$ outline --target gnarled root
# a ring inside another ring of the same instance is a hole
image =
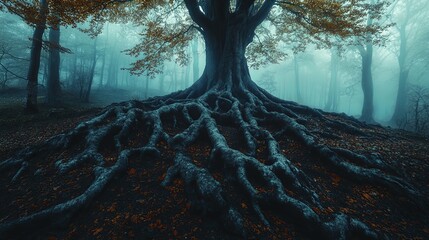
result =
[[[63,221],[90,203],[108,184],[116,176],[127,169],[128,159],[132,156],[137,156],[141,159],[152,159],[160,154],[157,144],[163,140],[174,150],[175,155],[163,181],[164,186],[172,185],[175,178],[183,178],[188,198],[194,208],[203,214],[217,216],[230,231],[245,236],[246,232],[242,212],[226,195],[221,181],[216,179],[212,173],[215,169],[221,170],[227,179],[232,179],[249,200],[252,212],[267,226],[271,224],[266,215],[267,211],[279,209],[288,213],[288,219],[300,226],[311,236],[317,236],[329,239],[345,239],[355,234],[370,239],[383,239],[383,235],[374,231],[364,223],[343,213],[323,217],[314,209],[324,209],[324,202],[320,200],[317,182],[289,159],[281,148],[278,138],[294,138],[314,154],[314,159],[321,160],[322,164],[336,173],[353,181],[366,182],[384,187],[411,199],[423,208],[423,197],[418,190],[399,177],[385,173],[389,168],[378,156],[365,156],[344,148],[327,146],[317,139],[317,129],[307,129],[306,124],[315,119],[349,134],[366,135],[361,129],[364,125],[351,119],[346,120],[354,124],[347,124],[338,120],[327,118],[319,111],[275,99],[256,86],[248,90],[243,90],[238,93],[210,91],[195,99],[180,98],[180,94],[161,98],[156,98],[141,102],[134,101],[110,106],[96,118],[81,124],[69,132],[55,137],[40,146],[23,150],[15,156],[0,163],[0,171],[16,171],[11,180],[13,184],[18,181],[23,172],[27,171],[39,154],[45,151],[59,151],[80,143],[84,146],[67,158],[55,160],[55,168],[59,173],[66,174],[89,162],[93,164],[92,173],[94,177],[92,182],[83,193],[75,197],[47,208],[16,219],[0,223],[0,236],[6,236],[13,232],[33,229],[41,224]],[[196,165],[186,149],[202,138],[210,142],[211,150],[207,166]],[[233,127],[239,133],[243,149],[235,149],[222,134],[222,126]],[[147,127],[148,139],[142,140],[137,147],[129,147],[128,137],[133,128]],[[107,138],[116,153],[116,162],[108,167],[105,155],[101,150]],[[166,118],[172,128],[178,129],[177,125],[181,124],[181,131],[173,134],[167,130]],[[327,137],[340,138],[338,134],[332,133]],[[269,129],[269,124],[281,127],[277,129]]]

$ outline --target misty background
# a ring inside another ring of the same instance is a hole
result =
[[[78,98],[83,104],[90,103],[102,106],[115,102],[133,99],[140,100],[153,96],[162,95],[188,87],[202,74],[205,65],[204,46],[201,39],[193,39],[187,50],[189,61],[183,65],[173,62],[165,62],[161,73],[151,77],[144,74],[139,76],[131,75],[127,69],[136,59],[126,54],[125,50],[129,49],[142,40],[141,29],[131,24],[119,24],[109,23],[104,26],[102,33],[93,38],[79,30],[89,27],[84,25],[73,28],[60,28],[61,57],[60,62],[60,80],[62,95]],[[425,0],[416,1],[400,0],[393,5],[383,21],[394,24],[383,33],[386,38],[381,46],[373,45],[373,60],[371,65],[374,96],[374,110],[373,117],[376,122],[422,133],[429,134],[429,25],[429,2]],[[277,64],[261,66],[257,69],[251,69],[252,78],[258,84],[277,97],[327,111],[343,113],[359,118],[363,108],[362,73],[362,52],[358,46],[346,46],[342,49],[318,49],[314,46],[309,46],[304,52],[294,53],[289,46],[283,46],[288,53],[286,59]],[[29,26],[20,18],[11,14],[0,12],[0,82],[1,94],[5,95],[13,91],[25,90],[33,28]],[[401,76],[406,71],[406,95],[403,99],[407,110],[401,119],[392,120],[397,102],[398,89]],[[46,86],[48,59],[48,52],[46,48],[42,55],[39,77],[39,93],[42,103]],[[45,31],[44,38],[48,43],[49,31]]]

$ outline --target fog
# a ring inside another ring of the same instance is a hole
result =
[[[205,66],[204,45],[202,39],[194,39],[188,47],[189,61],[182,65],[174,61],[164,62],[161,73],[151,76],[143,75],[132,75],[127,69],[136,59],[126,54],[125,50],[130,48],[142,41],[139,27],[128,24],[119,24],[109,23],[104,25],[103,30],[97,37],[91,37],[80,30],[89,27],[84,24],[75,28],[61,28],[61,47],[60,80],[63,93],[82,97],[90,85],[91,94],[88,101],[104,104],[131,99],[143,99],[153,96],[165,94],[185,88],[191,85],[203,71]],[[372,74],[374,98],[374,110],[373,117],[376,123],[394,125],[416,131],[420,127],[427,131],[429,126],[416,126],[415,118],[421,118],[420,124],[429,120],[429,28],[426,24],[429,20],[429,4],[422,2],[418,8],[411,5],[415,2],[401,0],[394,5],[384,21],[395,24],[384,32],[386,38],[383,44],[373,48]],[[264,65],[257,69],[251,69],[252,78],[258,84],[277,97],[324,110],[344,113],[359,118],[362,112],[364,97],[361,84],[362,80],[362,56],[358,46],[346,46],[338,52],[336,49],[318,49],[310,45],[304,52],[295,53],[285,45],[288,54],[284,61],[277,64]],[[2,12],[0,18],[2,25],[0,32],[1,62],[0,71],[0,83],[2,89],[25,89],[25,80],[31,43],[30,39],[33,29],[16,16]],[[407,107],[406,113],[401,121],[391,122],[396,106],[401,72],[407,71],[406,90],[407,97],[403,99]],[[47,53],[46,48],[42,55],[39,77],[41,95],[46,85],[47,63]],[[93,75],[91,79],[91,67],[95,63]],[[48,31],[45,31],[45,38],[48,42]],[[399,59],[406,55],[402,64]]]

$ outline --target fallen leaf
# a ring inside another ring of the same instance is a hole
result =
[[[103,231],[103,228],[97,228],[92,231],[94,236],[97,235]]]
[[[130,168],[128,171],[128,175],[135,175],[136,173],[136,169],[134,168]]]

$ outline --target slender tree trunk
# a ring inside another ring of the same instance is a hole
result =
[[[118,67],[117,55],[113,53],[112,53],[109,66],[108,73],[107,85],[110,87],[117,87],[117,83],[118,73],[117,69]]]
[[[185,68],[184,81],[184,88],[188,87],[189,86],[190,72],[190,68],[191,68],[189,64],[188,65],[187,64]]]
[[[360,120],[367,122],[374,122],[373,115],[373,109],[374,111],[373,102],[373,86],[372,71],[371,69],[372,65],[373,47],[371,44],[367,44],[365,50],[361,50],[362,64],[362,87],[364,98],[362,112]]]
[[[75,54],[73,54],[73,66],[72,71],[70,75],[71,75],[71,78],[69,84],[71,87],[71,89],[75,90],[76,86],[78,86],[77,83],[78,85],[77,78],[78,76],[77,71],[77,55]]]
[[[47,85],[48,71],[49,59],[44,59],[43,56],[43,52],[41,55],[41,64],[43,64],[43,70],[42,81],[39,81],[40,84],[46,87]],[[42,68],[40,65],[39,69]]]
[[[47,93],[46,97],[47,104],[51,105],[58,104],[61,92],[60,79],[59,81],[60,75],[60,53],[59,49],[60,39],[60,30],[59,26],[54,27],[56,28],[51,28],[49,34],[49,41],[51,45],[49,52],[48,68],[47,89]]]
[[[298,103],[302,103],[302,98],[300,90],[300,82],[299,65],[298,59],[295,53],[294,56],[294,71],[296,92],[296,99]]]
[[[398,57],[399,69],[399,80],[398,89],[395,107],[394,113],[391,120],[395,124],[396,124],[404,120],[407,111],[408,95],[408,81],[409,69],[407,65],[406,67],[407,49],[406,26],[406,24],[402,24],[399,31],[401,40],[400,47],[400,53]]]
[[[173,90],[174,92],[177,91],[177,83],[178,85],[177,81],[178,83],[177,70],[176,65],[173,65],[172,79],[173,83]]]
[[[337,111],[338,99],[337,83],[338,67],[338,52],[335,50],[331,50],[331,73],[329,86],[328,95],[328,99],[325,108],[326,111]]]
[[[113,46],[110,52],[111,52],[110,57],[110,64],[109,62],[107,85],[110,87],[116,88],[117,87],[118,75],[118,59],[119,57],[116,51],[117,40],[115,37],[113,40]]]
[[[162,66],[162,70],[163,70],[161,75],[160,76],[160,82],[159,89],[162,95],[163,93],[164,95],[164,87],[165,73],[164,74],[165,65]]]
[[[145,79],[145,91],[144,98],[146,99],[148,98],[149,84],[149,76],[146,76]]]
[[[106,51],[104,48],[103,53],[102,62],[100,72],[99,84],[99,88],[102,88],[103,86],[104,71],[105,67],[105,59]]]
[[[198,45],[198,38],[194,38],[192,44],[192,51],[193,69],[193,80],[194,82],[197,81],[200,76],[199,75],[199,62]]]
[[[87,88],[84,94],[84,99],[83,97],[84,102],[88,103],[91,91],[93,80],[94,78],[95,68],[97,61],[97,48],[96,50],[97,43],[97,39],[94,40],[93,49],[92,62],[90,70],[88,74],[88,79]]]
[[[104,45],[103,53],[102,58],[102,63],[100,72],[99,87],[100,89],[103,86],[104,74],[106,58],[106,53],[107,45],[109,34],[109,26],[107,23],[106,28],[106,39]]]
[[[6,85],[8,80],[8,75],[6,70],[3,75],[4,78],[2,82],[2,89],[6,89]]]
[[[37,24],[33,34],[31,51],[29,68],[27,76],[27,89],[26,112],[34,113],[38,111],[37,103],[38,87],[38,78],[40,63],[41,54],[42,46],[42,39],[46,24],[46,20],[48,8],[47,1],[45,0],[40,0],[40,7],[39,16],[40,22]]]

